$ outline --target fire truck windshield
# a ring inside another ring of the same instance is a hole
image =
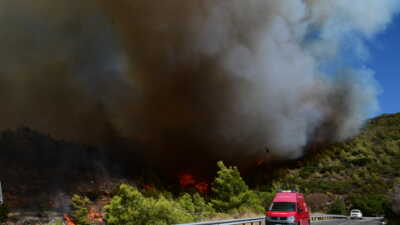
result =
[[[292,202],[274,202],[271,207],[270,210],[271,211],[296,211],[296,204]]]

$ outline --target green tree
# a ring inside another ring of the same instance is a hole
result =
[[[269,208],[272,202],[275,195],[275,193],[269,192],[255,192],[255,193],[257,196],[257,198],[259,201],[260,206],[263,207],[263,211],[268,208]]]
[[[242,178],[239,171],[236,167],[229,167],[225,166],[223,162],[220,160],[217,164],[219,170],[215,179],[212,185],[213,197],[214,197],[211,201],[213,205],[218,211],[222,212],[226,212],[235,209],[239,209],[245,207],[256,209],[256,211],[262,209],[261,202],[262,201],[258,201],[255,193],[251,191],[250,192],[248,187]]]
[[[241,207],[241,210],[244,212],[265,213],[265,208],[269,206],[272,201],[272,197],[271,197],[270,193],[265,192],[261,192],[249,190],[247,193],[247,198],[244,200],[246,200]]]
[[[89,208],[90,200],[86,197],[81,196],[74,194],[71,201],[71,209],[72,211],[71,216],[75,223],[77,223],[77,225],[88,225],[89,223],[88,215],[89,211],[88,206]]]
[[[193,218],[190,213],[186,212],[184,208],[178,203],[172,200],[170,200],[161,195],[157,198],[143,196],[141,192],[134,187],[124,184],[119,187],[118,193],[114,196],[109,204],[105,206],[105,219],[108,225],[165,225],[189,222],[193,221]]]

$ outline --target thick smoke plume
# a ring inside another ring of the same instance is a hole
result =
[[[0,5],[0,54],[1,74],[0,78],[1,128],[10,128],[26,125],[62,138],[79,140],[100,145],[115,137],[141,141],[149,157],[169,162],[174,159],[217,159],[234,160],[242,157],[265,154],[266,147],[275,155],[288,158],[299,158],[307,145],[314,142],[343,140],[355,135],[369,114],[377,108],[377,89],[374,79],[374,72],[364,67],[354,66],[354,59],[363,62],[369,55],[363,42],[386,28],[399,7],[398,1],[393,0],[303,0],[167,0],[156,2],[145,0],[102,0],[96,1],[38,0],[33,3],[27,0],[1,0]]]

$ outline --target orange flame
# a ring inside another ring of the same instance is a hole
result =
[[[90,209],[88,216],[89,221],[99,222],[103,222],[103,217],[101,213],[95,211],[94,209]]]
[[[209,191],[209,184],[205,182],[201,182],[201,183],[196,184],[195,187],[199,192],[204,193],[208,193]]]
[[[198,192],[203,193],[208,193],[209,191],[209,186],[208,182],[202,181],[203,182],[198,182],[194,177],[193,175],[185,173],[180,175],[179,174],[180,184],[182,188],[187,188],[194,187]]]
[[[183,174],[179,176],[180,180],[180,183],[181,187],[186,188],[190,186],[195,185],[196,182],[194,178],[191,174]]]
[[[147,191],[154,191],[157,189],[152,185],[144,185],[143,188],[144,189]]]
[[[76,225],[76,224],[68,214],[64,214],[64,220],[66,223],[66,225]]]

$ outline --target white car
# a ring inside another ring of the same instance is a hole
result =
[[[351,210],[350,214],[350,218],[352,219],[356,218],[354,219],[362,219],[363,217],[362,213],[361,211],[357,209],[352,209],[354,210]]]

